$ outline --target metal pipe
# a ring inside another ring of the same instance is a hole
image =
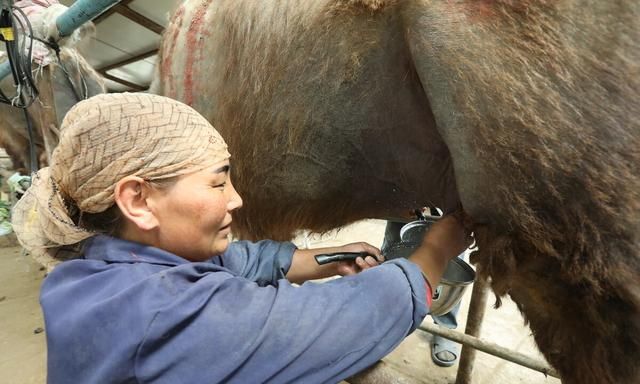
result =
[[[486,308],[488,293],[488,284],[487,280],[483,278],[478,278],[474,284],[470,302],[465,331],[465,334],[475,337],[479,337],[482,324]],[[476,350],[468,345],[463,345],[461,353],[461,357],[457,373],[455,384],[471,384],[471,376],[474,365]]]
[[[122,0],[78,0],[55,20],[58,31],[59,37],[65,37],[71,35],[73,31],[85,23],[93,19]],[[11,67],[8,61],[0,64],[0,81],[11,73]]]
[[[425,322],[417,329],[443,337],[465,345],[468,345],[478,350],[514,363],[524,366],[542,373],[556,378],[560,378],[556,370],[550,367],[544,362],[530,357],[523,354],[498,345],[494,343],[437,325]]]
[[[60,37],[70,36],[73,32],[73,31],[85,23],[92,20],[108,9],[121,1],[122,0],[77,0],[71,7],[56,19],[56,24]]]

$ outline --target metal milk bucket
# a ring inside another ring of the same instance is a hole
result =
[[[434,289],[432,300],[432,305],[430,309],[430,314],[438,316],[443,315],[449,312],[453,307],[459,303],[466,289],[475,280],[475,272],[471,266],[466,262],[458,257],[456,257],[449,262],[441,280],[439,285]],[[438,218],[427,217],[426,220],[420,220],[411,222],[402,227],[400,232],[401,242],[393,246],[386,252],[388,259],[399,257],[409,257],[421,244],[425,233],[428,229]]]

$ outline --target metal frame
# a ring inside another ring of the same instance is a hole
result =
[[[74,30],[86,22],[92,20],[98,16],[114,7],[121,0],[77,0],[74,4],[69,7],[65,12],[58,16],[55,22],[58,36],[51,36],[56,38],[68,36],[72,34]],[[0,81],[11,73],[11,66],[8,61],[0,64]]]
[[[60,16],[57,23],[61,36],[65,36],[71,33],[75,27],[91,19],[90,15],[98,14],[92,21],[97,24],[105,20],[112,15],[116,13],[125,17],[132,22],[150,30],[159,35],[163,33],[164,27],[156,23],[150,19],[127,6],[134,0],[122,0],[118,2],[117,0],[79,0],[69,8],[70,11]],[[110,80],[116,82],[136,91],[144,91],[148,89],[150,84],[143,85],[130,82],[108,73],[108,71],[133,63],[143,60],[157,53],[158,49],[157,47],[152,50],[122,59],[116,62],[98,69],[97,70],[101,75]],[[4,66],[0,66],[0,80],[8,75],[11,70],[6,62]],[[110,7],[105,11],[101,12],[106,7]]]
[[[127,5],[134,0],[122,0],[116,5],[105,12],[92,21],[97,24],[105,20],[110,16],[116,13],[121,15],[127,18],[134,23],[146,28],[159,35],[163,34],[164,27],[156,23],[145,16],[133,10]],[[145,59],[158,53],[158,48],[153,49],[130,57],[124,58],[119,61],[97,69],[101,75],[110,80],[126,86],[135,91],[145,91],[149,89],[150,84],[146,84],[142,85],[133,83],[109,74],[107,72]]]

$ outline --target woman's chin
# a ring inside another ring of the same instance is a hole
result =
[[[216,240],[213,247],[213,253],[214,255],[218,255],[224,252],[228,247],[230,243],[228,236],[226,236]]]

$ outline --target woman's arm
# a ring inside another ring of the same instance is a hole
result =
[[[357,242],[338,247],[332,247],[298,250],[294,252],[291,266],[286,276],[289,281],[295,283],[300,284],[308,280],[318,279],[338,275],[344,276],[354,274],[378,264],[384,260],[379,249],[365,242]],[[331,253],[337,252],[365,252],[371,255],[363,259],[359,257],[353,262],[347,261],[335,262],[322,265],[318,265],[314,257],[316,254]]]
[[[371,365],[393,350],[402,339],[419,325],[428,311],[424,279],[416,265],[403,259],[390,261],[355,275],[329,281],[322,284],[306,284],[296,287],[284,279],[275,286],[259,286],[245,279],[223,272],[206,274],[194,269],[192,275],[185,278],[183,269],[175,269],[176,278],[186,283],[178,295],[161,293],[166,303],[144,330],[144,339],[137,349],[135,370],[139,383],[155,382],[172,383],[178,382],[289,383],[337,383]],[[168,288],[167,277],[144,280],[146,284]],[[136,301],[147,307],[157,301],[143,296]],[[142,289],[145,294],[156,295],[160,289]]]

